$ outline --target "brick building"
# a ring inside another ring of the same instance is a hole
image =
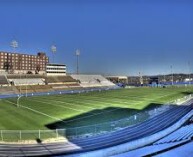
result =
[[[46,66],[49,61],[49,59],[46,55],[45,53],[41,52],[37,53],[37,55],[22,54],[18,53],[4,52],[0,51],[0,73],[18,74],[21,73],[25,74],[28,73],[38,74],[42,74],[46,73]]]

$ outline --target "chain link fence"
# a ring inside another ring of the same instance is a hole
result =
[[[62,137],[65,137],[65,134],[66,130],[64,129],[58,129],[54,130],[2,130],[0,131],[1,137],[1,141],[6,142],[12,142],[33,141],[38,141],[53,139],[58,139]]]
[[[144,119],[147,119],[148,114],[144,113],[145,114],[138,114],[131,116],[128,118],[123,119],[116,121],[109,122],[93,125],[79,127],[62,129],[48,130],[1,130],[0,133],[0,140],[6,142],[15,142],[30,141],[37,140],[35,141],[42,140],[40,141],[46,140],[66,138],[68,139],[79,138],[84,138],[101,134],[108,133],[114,131],[119,130],[128,126],[130,126],[140,122],[144,121]]]

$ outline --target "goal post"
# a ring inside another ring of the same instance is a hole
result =
[[[24,95],[20,95],[17,99],[17,107],[19,107],[19,102],[20,98]]]

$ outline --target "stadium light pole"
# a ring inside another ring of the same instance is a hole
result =
[[[143,77],[140,71],[139,73],[139,79],[141,87],[143,84]]]
[[[21,79],[21,70],[19,74],[20,74],[20,81]],[[20,96],[21,94],[21,84],[20,86]]]
[[[79,74],[79,62],[80,50],[78,48],[76,51],[77,63],[77,74]]]
[[[27,84],[28,86],[27,79],[27,73],[26,76],[26,98],[27,96]]]
[[[57,50],[56,46],[54,44],[53,46],[52,44],[51,49],[53,56],[53,64],[54,62],[54,56]]]
[[[10,46],[13,48],[13,51],[15,54],[16,48],[18,48],[18,42],[16,40],[12,40]],[[12,67],[13,73],[14,73],[14,69],[15,69],[15,58],[14,58],[13,67]],[[15,57],[15,56],[14,56]],[[12,58],[11,58],[12,59]]]
[[[190,78],[190,74],[191,76],[190,72],[191,74],[190,69],[190,62],[188,62],[188,66],[189,74],[189,85],[191,84],[190,80],[191,82]]]
[[[163,74],[164,76],[163,82],[165,83],[166,81],[165,73]]]
[[[173,75],[173,69],[172,65],[170,66],[171,70],[172,80],[172,86],[174,84]]]

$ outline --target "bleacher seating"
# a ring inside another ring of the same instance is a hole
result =
[[[16,86],[16,87],[20,94],[21,93],[34,93],[34,91],[32,87],[28,85],[26,86]]]
[[[70,83],[72,84],[68,84],[66,85],[70,88],[75,87],[79,87],[81,86],[77,83],[72,83],[74,84]]]
[[[165,137],[154,143],[154,145],[159,144],[174,142],[182,141],[184,140],[191,139],[192,136],[193,138],[193,124],[189,124],[191,125],[187,125],[183,127],[181,127],[181,128],[177,130]]]
[[[49,84],[64,84],[73,83],[77,83],[77,81],[70,76],[48,76],[44,79],[46,79],[46,83]]]
[[[12,81],[15,86],[22,85],[44,85],[45,84],[43,80],[41,79],[43,78],[26,78],[24,79],[13,79],[9,80]]]
[[[8,74],[7,77],[8,81],[13,85],[17,86],[24,85],[41,85],[45,84],[45,79],[43,75],[39,75],[27,74]]]
[[[173,148],[174,149],[168,149],[165,151],[160,152],[158,153],[154,153],[156,154],[152,156],[155,157],[192,157],[193,153],[193,142],[192,142],[188,141],[190,142],[185,143]]]
[[[57,90],[58,89],[67,89],[69,87],[65,85],[52,85],[52,88]]]
[[[32,74],[20,74],[22,75],[18,74],[8,74],[7,77],[7,79],[20,79],[33,78],[44,78],[45,76],[37,74],[36,75]]]
[[[8,85],[8,83],[7,79],[5,75],[0,75],[0,84],[1,86],[6,85]]]
[[[81,89],[85,87],[92,87],[90,88],[97,87],[112,87],[115,85],[109,81],[105,78],[100,75],[81,75],[65,76],[47,76],[36,74],[38,75],[26,74],[8,74],[6,75],[1,75],[0,78],[0,85],[5,85],[3,84],[11,85],[14,90],[3,88],[2,89],[2,93],[18,94],[19,93],[33,93],[42,92],[57,91],[66,90],[77,89]]]
[[[0,89],[0,95],[14,94],[18,92],[16,91],[18,90],[14,89],[16,87],[9,86],[5,87],[1,86]]]
[[[74,74],[70,76],[72,76],[72,78],[73,78],[78,81],[79,81],[81,86],[84,87],[98,87],[109,86],[113,86],[116,85],[111,82],[107,80],[107,79],[100,75],[84,75],[82,74],[78,75]]]
[[[55,91],[53,90],[51,85],[34,85],[30,87],[35,91],[33,92],[44,92]]]
[[[144,156],[149,157],[153,155],[151,154],[157,154],[158,152],[165,151],[172,148],[180,145],[185,143],[187,141],[180,141],[182,142],[168,143],[167,143],[159,145],[153,145],[147,146],[133,150],[126,152],[124,152],[124,153],[111,156],[112,157],[140,157]]]

